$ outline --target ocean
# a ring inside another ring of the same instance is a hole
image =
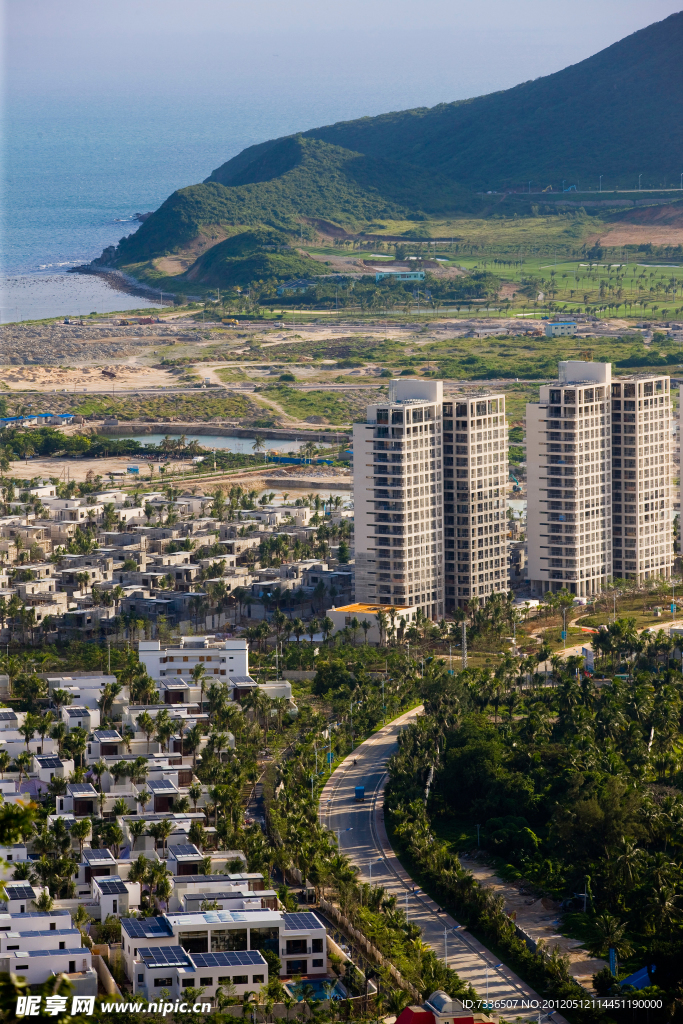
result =
[[[154,302],[112,290],[104,281],[66,272],[72,267],[91,260],[138,226],[135,215],[156,209],[174,190],[203,180],[216,167],[250,144],[318,125],[476,95],[559,69],[617,36],[607,17],[588,42],[583,32],[564,31],[546,46],[552,24],[532,34],[513,17],[510,24],[488,25],[467,7],[438,4],[440,32],[411,5],[395,18],[395,4],[382,2],[377,9],[359,5],[328,13],[299,2],[289,12],[271,4],[269,18],[259,24],[242,5],[199,0],[188,20],[184,4],[168,3],[93,5],[74,0],[57,5],[40,0],[9,6],[6,34],[2,203],[4,212],[0,321],[137,308]],[[672,0],[655,0],[655,7],[669,7]],[[628,15],[643,23],[647,14]]]

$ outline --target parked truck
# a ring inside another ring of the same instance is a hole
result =
[[[360,785],[355,787],[355,802],[364,802],[365,796],[365,789],[364,785]]]

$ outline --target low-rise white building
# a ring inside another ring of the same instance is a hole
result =
[[[378,613],[383,613],[390,630],[393,626],[395,630],[406,629],[416,620],[417,605],[406,606],[396,605],[370,604],[360,602],[338,607],[333,607],[327,610],[326,614],[334,624],[333,634],[350,626],[354,619],[359,623],[358,638],[359,642],[364,642],[367,634],[367,643],[377,645],[386,640],[386,635],[380,636],[380,625],[377,617]],[[366,631],[363,627],[363,623],[370,623]]]
[[[245,676],[249,674],[247,641],[242,639],[229,639],[218,641],[212,635],[203,637],[181,637],[179,644],[161,646],[160,640],[150,641],[139,641],[138,648],[139,659],[150,677],[156,681],[174,676],[188,678],[195,667],[202,664],[207,678],[212,676],[226,679],[230,676]]]

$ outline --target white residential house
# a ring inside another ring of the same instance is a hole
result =
[[[207,678],[207,688],[210,684],[212,676],[225,679],[231,676],[245,676],[249,674],[247,641],[242,639],[229,639],[217,641],[211,636],[204,637],[182,637],[179,644],[162,647],[160,641],[139,641],[138,647],[139,659],[152,679],[159,681],[173,676],[188,679],[194,667],[200,665],[204,667]]]

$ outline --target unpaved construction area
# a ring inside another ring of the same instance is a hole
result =
[[[561,922],[560,904],[546,897],[537,898],[520,883],[508,883],[498,877],[492,868],[471,857],[460,854],[464,869],[471,872],[480,884],[493,890],[505,899],[505,911],[525,933],[537,942],[542,940],[550,951],[556,946],[570,958],[570,972],[579,983],[590,990],[592,986],[592,976],[607,965],[605,961],[591,957],[579,941],[560,934]]]
[[[108,365],[104,374],[101,366],[79,367],[29,366],[0,368],[0,386],[4,385],[9,390],[63,391],[70,392],[95,392],[166,387],[177,387],[177,378],[170,371],[154,367],[142,366],[131,363],[117,363]]]

